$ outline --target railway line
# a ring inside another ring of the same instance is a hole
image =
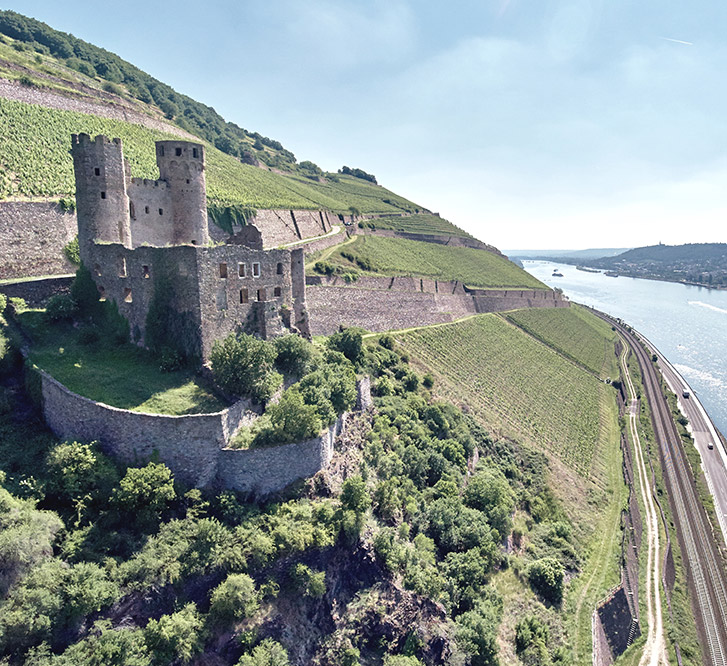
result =
[[[664,478],[683,556],[687,566],[694,612],[706,662],[714,666],[727,666],[727,582],[723,562],[720,555],[705,511],[699,499],[689,463],[686,459],[670,410],[660,385],[656,370],[649,354],[631,332],[619,323],[605,316],[600,315],[611,323],[627,341],[636,356],[641,370],[645,396],[650,407],[656,440],[659,448]]]

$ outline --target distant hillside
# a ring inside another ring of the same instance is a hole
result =
[[[661,244],[632,249],[617,256],[589,261],[588,266],[615,271],[624,275],[686,282],[716,286],[727,286],[727,243],[700,243],[670,246]]]
[[[578,260],[593,259],[614,256],[625,252],[628,248],[591,248],[593,249],[575,250],[506,250],[505,253],[508,257],[513,257],[523,259],[529,259]]]

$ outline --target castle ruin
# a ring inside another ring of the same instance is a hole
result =
[[[114,301],[130,326],[132,341],[149,346],[150,326],[166,332],[184,354],[207,361],[214,341],[241,330],[267,339],[290,331],[310,335],[305,300],[304,249],[264,249],[260,231],[251,224],[225,244],[211,246],[208,229],[204,146],[186,141],[156,141],[156,157],[160,176],[158,180],[131,178],[129,165],[123,155],[122,140],[72,134],[72,151],[75,173],[79,247],[82,264],[90,271],[101,299]]]

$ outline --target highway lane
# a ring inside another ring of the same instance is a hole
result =
[[[651,342],[641,334],[637,334],[658,358],[658,365],[669,387],[678,397],[680,408],[689,420],[695,444],[700,454],[706,479],[715,504],[715,509],[724,540],[727,543],[727,453],[709,416],[690,386],[672,365]],[[690,394],[688,398],[682,397],[685,390]],[[711,443],[713,448],[708,448]]]

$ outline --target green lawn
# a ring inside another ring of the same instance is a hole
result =
[[[349,269],[363,269],[370,273],[381,275],[418,275],[443,280],[457,280],[473,287],[490,288],[509,288],[548,289],[545,285],[504,257],[491,252],[469,248],[448,246],[404,239],[375,236],[358,236],[355,241],[331,253],[327,261]],[[345,255],[353,256],[353,262]]]
[[[379,218],[367,221],[366,224],[375,229],[388,229],[392,230],[418,234],[436,234],[456,236],[468,238],[474,238],[469,234],[450,222],[438,216],[429,214],[416,214],[408,216]]]
[[[608,377],[616,379],[619,373],[617,359],[614,346],[616,339],[616,334],[607,323],[580,306],[574,305],[566,309],[524,309],[506,315],[509,320],[546,344],[579,363],[604,379]]]
[[[99,342],[88,345],[79,344],[79,333],[69,325],[45,326],[42,311],[32,310],[19,315],[20,324],[33,341],[30,351],[30,360],[74,392],[94,400],[117,407],[136,411],[176,415],[216,412],[225,408],[225,404],[199,382],[191,371],[183,370],[163,374],[158,368],[158,360],[150,353],[131,344],[115,346]]]

